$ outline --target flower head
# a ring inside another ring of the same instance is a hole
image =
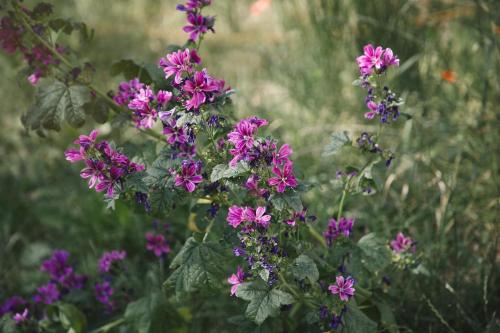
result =
[[[160,59],[159,65],[163,70],[167,79],[172,76],[174,76],[174,83],[178,85],[182,82],[183,78],[190,75],[194,72],[194,66],[200,64],[201,60],[196,51],[197,50],[184,49],[186,50],[179,50],[171,53]]]
[[[289,163],[284,165],[281,170],[278,166],[274,166],[272,171],[276,176],[268,179],[268,184],[271,186],[276,186],[277,192],[281,193],[285,191],[286,187],[296,187],[298,183],[293,173],[293,167],[291,163]]]
[[[182,164],[182,168],[180,173],[176,175],[175,180],[175,186],[181,187],[181,186],[185,188],[185,190],[191,193],[196,189],[196,184],[203,182],[203,177],[199,174],[201,169],[198,162],[186,160]]]
[[[214,82],[213,78],[208,75],[205,70],[194,73],[193,79],[186,80],[183,89],[189,97],[185,104],[187,111],[192,109],[197,110],[200,106],[206,102],[208,94],[216,92],[219,90],[219,86]]]
[[[98,301],[106,306],[109,311],[113,310],[114,306],[115,308],[115,302],[110,298],[114,295],[114,290],[111,285],[108,281],[104,281],[101,283],[96,283],[94,286],[94,290],[95,296]]]
[[[243,282],[245,278],[245,274],[243,270],[238,265],[236,274],[232,274],[228,279],[228,283],[232,285],[230,295],[231,293],[231,296],[235,295],[239,286]]]
[[[410,249],[413,244],[413,240],[409,237],[405,237],[405,235],[401,232],[399,232],[396,237],[395,240],[391,241],[391,247],[394,253],[400,253],[405,252]]]
[[[255,211],[254,210],[250,208],[246,209],[246,219],[250,222],[254,222],[266,228],[269,226],[269,222],[271,219],[271,215],[265,215],[266,209],[265,207],[257,207]]]
[[[233,205],[229,209],[228,214],[226,219],[229,225],[230,225],[234,228],[238,227],[240,224],[246,220],[246,209],[244,208]]]
[[[154,234],[150,232],[149,231],[146,235],[147,244],[146,246],[147,250],[151,251],[152,252],[158,257],[162,257],[166,254],[167,254],[171,251],[170,247],[165,238],[164,235],[160,234]]]
[[[34,296],[33,300],[37,303],[43,303],[47,305],[49,305],[57,301],[60,297],[60,293],[58,288],[56,284],[51,282],[37,289],[38,293],[38,294]]]
[[[201,15],[193,12],[189,12],[187,16],[188,25],[184,26],[183,29],[185,32],[189,33],[189,40],[195,42],[196,42],[200,35],[204,35],[209,30],[213,31],[214,21],[215,23],[215,18]]]
[[[349,299],[350,298],[354,296],[355,292],[355,288],[353,287],[355,282],[353,278],[351,277],[344,278],[344,277],[340,275],[336,277],[336,283],[329,286],[328,288],[331,293],[335,295],[339,295],[340,299],[343,301],[348,301]]]
[[[28,320],[29,312],[28,308],[25,308],[23,312],[22,313],[18,313],[14,314],[13,319],[17,325],[21,324],[21,323],[26,321]]]
[[[118,251],[114,250],[110,252],[105,252],[101,257],[98,264],[99,268],[99,271],[102,273],[109,272],[114,262],[116,262],[124,260],[126,256],[126,252],[124,251]]]

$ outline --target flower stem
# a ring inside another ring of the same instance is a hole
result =
[[[213,226],[215,219],[212,219],[206,229],[205,234],[202,240],[203,244],[205,242]]]
[[[122,317],[116,320],[98,328],[90,332],[91,333],[102,333],[110,331],[111,329],[116,327],[119,326],[125,322],[125,319]]]

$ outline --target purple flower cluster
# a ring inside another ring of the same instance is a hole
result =
[[[347,306],[343,306],[339,313],[337,314],[334,312],[330,311],[326,305],[321,305],[319,311],[319,316],[321,321],[327,320],[328,326],[329,328],[334,330],[339,328],[342,324],[342,319],[345,314],[347,311]]]
[[[22,311],[26,308],[27,304],[27,303],[22,297],[18,296],[14,296],[9,298],[0,306],[0,319],[4,314],[11,313],[16,313]]]
[[[170,253],[171,249],[170,246],[165,238],[165,236],[161,234],[156,234],[149,232],[145,236],[147,241],[146,248],[147,250],[153,252],[157,258],[163,258],[166,254]]]
[[[78,275],[74,272],[74,268],[68,263],[69,257],[69,252],[62,250],[55,250],[51,258],[43,262],[41,266],[41,270],[48,273],[52,282],[45,286],[44,292],[50,294],[48,298],[57,298],[59,297],[51,297],[59,294],[56,291],[58,286],[62,291],[68,291],[74,289],[82,289],[88,277],[82,275]]]
[[[36,44],[28,47],[24,40],[26,35],[26,30],[21,24],[10,17],[6,16],[0,20],[0,44],[3,50],[9,54],[13,54],[18,51],[22,54],[32,74],[28,76],[29,84],[36,85],[41,77],[46,76],[50,71],[50,66],[57,65],[61,62],[53,56],[51,51],[41,44]],[[43,6],[37,5],[32,12],[25,7],[23,10],[25,14],[32,18],[50,14],[52,10],[50,6]],[[35,32],[41,36],[45,33],[46,27],[40,24],[32,27]],[[66,52],[66,48],[57,44],[55,48],[60,55]]]
[[[211,0],[188,0],[185,5],[179,4],[177,7],[178,10],[183,11],[187,13],[187,20],[188,24],[182,29],[189,34],[189,41],[195,42],[210,30],[210,31],[215,32],[213,28],[214,27],[215,19],[214,17],[206,16],[201,15],[202,8],[211,4]]]
[[[98,264],[99,270],[101,273],[105,273],[110,272],[114,263],[122,261],[126,258],[126,252],[124,251],[120,251],[115,250],[108,252],[104,252],[100,259]]]
[[[229,141],[235,147],[228,151],[233,157],[229,164],[232,168],[240,161],[244,161],[249,163],[253,166],[257,166],[260,161],[262,165],[268,166],[272,166],[272,173],[275,175],[267,180],[267,185],[275,187],[276,191],[280,193],[284,192],[287,187],[295,188],[298,184],[293,172],[293,164],[289,157],[293,152],[289,145],[285,144],[278,150],[275,142],[268,139],[263,140],[255,137],[259,128],[268,124],[267,120],[254,117],[244,119],[237,123],[232,131],[227,136]],[[261,195],[266,193],[257,189],[259,178],[255,175],[247,181],[246,188],[252,191],[255,191]]]
[[[328,290],[334,295],[338,295],[342,301],[347,302],[350,298],[354,296],[355,292],[355,288],[353,287],[355,283],[355,280],[351,277],[344,278],[342,275],[340,275],[336,277],[336,282],[328,287]]]
[[[388,48],[384,50],[380,45],[375,48],[370,44],[364,46],[363,50],[364,54],[360,56],[356,59],[361,73],[363,75],[381,74],[391,66],[399,66],[399,59],[394,55],[392,50]]]
[[[334,241],[340,236],[344,236],[345,238],[349,238],[352,232],[352,229],[356,219],[350,218],[341,217],[338,222],[333,218],[329,219],[328,225],[326,229],[323,234],[328,246],[332,246]]]
[[[80,171],[81,178],[88,179],[89,188],[95,188],[96,192],[101,192],[105,191],[108,198],[114,198],[116,194],[117,189],[120,190],[126,177],[137,172],[143,171],[145,167],[130,161],[128,157],[113,149],[109,143],[104,140],[96,144],[98,132],[94,130],[87,136],[82,134],[74,143],[80,146],[79,149],[70,149],[65,152],[66,159],[72,163],[84,160],[86,167]]]
[[[395,56],[390,48],[384,49],[380,46],[374,48],[370,43],[364,47],[364,54],[357,58],[357,62],[362,76],[361,77],[362,86],[367,89],[368,93],[365,99],[365,104],[368,110],[364,115],[366,119],[374,119],[377,115],[382,123],[387,123],[391,121],[395,121],[399,116],[399,106],[402,102],[388,87],[384,86],[383,89],[372,82],[377,81],[373,77],[378,77],[387,70],[390,66],[399,66],[399,59]]]
[[[109,281],[104,280],[104,281],[100,283],[96,283],[94,286],[94,291],[96,299],[105,306],[108,311],[111,312],[116,308],[116,302],[112,299],[113,293],[114,295],[114,290]]]

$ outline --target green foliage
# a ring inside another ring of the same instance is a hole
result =
[[[291,190],[285,192],[272,194],[269,199],[275,208],[279,211],[289,208],[295,211],[301,211],[303,208],[302,202],[299,193]]]
[[[360,310],[354,305],[349,305],[347,312],[344,318],[344,324],[339,332],[346,333],[372,333],[377,332],[377,324],[372,320],[368,317]]]
[[[361,251],[362,257],[361,262],[365,268],[374,273],[379,271],[383,269],[390,264],[391,260],[391,253],[389,249],[386,244],[385,240],[377,237],[373,232],[364,236],[358,241],[357,246]]]
[[[300,280],[309,279],[310,283],[313,284],[318,280],[319,276],[319,272],[317,267],[314,261],[306,255],[302,254],[295,259],[292,266],[291,271],[295,278]]]
[[[216,165],[213,169],[210,177],[210,181],[213,182],[223,179],[236,177],[244,173],[249,171],[250,169],[247,163],[243,161],[239,161],[236,166],[232,167],[227,164],[222,164]]]
[[[236,296],[250,302],[247,307],[246,312],[246,316],[260,325],[264,322],[266,318],[277,315],[281,306],[291,304],[294,302],[293,296],[279,289],[269,287],[266,283],[257,280],[253,282],[244,283],[239,286],[237,291]]]
[[[83,125],[85,121],[85,116],[84,105],[90,101],[90,92],[87,87],[80,85],[67,85],[59,80],[41,80],[37,90],[35,105],[30,108],[27,113],[24,114],[22,118],[23,125],[28,129],[33,130],[46,129],[60,131],[63,122],[67,122],[74,127],[79,127]]]
[[[340,152],[340,151],[343,147],[351,144],[351,140],[348,136],[347,132],[343,131],[344,132],[338,132],[332,133],[329,144],[324,148],[323,155],[324,156],[334,155]]]
[[[137,333],[158,333],[175,332],[177,328],[183,324],[183,320],[176,311],[167,301],[162,293],[156,292],[131,303],[127,306],[124,316],[126,324]]]
[[[174,270],[168,279],[165,281],[164,286],[167,290],[173,289],[178,296],[182,294],[192,292],[210,287],[216,287],[220,285],[224,275],[224,268],[220,265],[213,263],[219,263],[224,262],[225,256],[220,245],[210,242],[198,242],[194,237],[190,237],[170,264],[170,268]]]

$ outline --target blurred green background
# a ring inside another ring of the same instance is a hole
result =
[[[357,235],[373,230],[392,238],[401,229],[417,240],[430,276],[411,277],[407,274],[391,276],[393,284],[403,287],[404,293],[393,297],[398,323],[414,332],[446,332],[446,323],[458,331],[476,331],[492,320],[491,312],[500,307],[498,227],[499,223],[499,171],[500,59],[498,46],[500,35],[500,1],[404,0],[285,0],[279,1],[215,0],[207,12],[217,16],[216,34],[207,36],[200,52],[208,71],[236,88],[235,111],[239,116],[257,115],[271,120],[269,132],[291,145],[302,177],[316,185],[306,198],[310,211],[317,215],[320,228],[333,212],[339,191],[334,183],[335,173],[349,160],[322,156],[322,151],[332,131],[347,130],[354,136],[363,131],[372,131],[376,124],[364,119],[364,91],[351,85],[358,73],[355,61],[364,44],[371,43],[392,48],[401,60],[401,67],[391,75],[390,86],[407,100],[403,111],[413,116],[408,122],[400,121],[386,131],[386,145],[396,152],[396,160],[390,169],[381,166],[376,171],[380,193],[372,197],[348,199],[346,210],[358,220]],[[96,126],[90,121],[80,130],[66,128],[45,138],[25,133],[19,119],[30,103],[34,90],[18,72],[22,69],[22,60],[1,53],[0,97],[2,101],[0,147],[0,299],[15,292],[30,293],[38,283],[36,269],[41,259],[54,248],[65,248],[78,255],[82,271],[95,270],[95,259],[104,249],[125,248],[131,253],[142,251],[144,231],[150,228],[151,219],[119,204],[115,211],[106,211],[100,195],[88,190],[78,175],[78,168],[64,161],[63,152],[78,134]],[[174,10],[178,1],[136,0],[105,1],[89,0],[54,0],[56,15],[85,22],[95,30],[95,41],[77,50],[80,58],[90,61],[96,69],[96,84],[105,91],[114,89],[121,78],[111,77],[109,67],[113,62],[126,58],[150,64],[164,56],[167,44],[183,44],[187,35],[181,30],[185,17]],[[135,133],[130,129],[114,140],[122,144]]]

